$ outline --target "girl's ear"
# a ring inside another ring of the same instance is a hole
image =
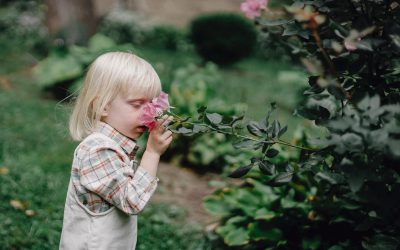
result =
[[[109,106],[111,105],[107,104],[102,111],[101,109],[100,112],[101,117],[107,117],[108,115]],[[98,103],[98,97],[97,97],[93,100],[92,105],[93,103],[93,107],[95,110],[98,104],[97,101]]]
[[[110,105],[111,104],[107,104],[102,111],[101,114],[102,117],[107,117],[109,113],[108,113]]]

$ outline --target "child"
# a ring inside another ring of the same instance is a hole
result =
[[[164,129],[170,120],[165,117],[158,122],[155,128],[150,131],[146,149],[139,166],[134,159],[138,147],[135,140],[147,129],[140,122],[144,106],[161,92],[161,86],[160,79],[151,65],[139,57],[129,53],[117,52],[111,52],[102,55],[95,60],[90,67],[70,118],[70,131],[73,139],[82,141],[75,150],[70,181],[65,205],[63,225],[60,243],[60,249],[130,249],[135,249],[137,237],[137,216],[143,209],[156,189],[159,180],[156,176],[160,156],[167,148],[172,140],[172,132]]]

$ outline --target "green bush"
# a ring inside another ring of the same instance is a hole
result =
[[[250,55],[253,51],[256,45],[257,32],[251,23],[241,16],[235,14],[225,13],[217,13],[199,16],[192,21],[190,25],[190,36],[195,46],[197,51],[205,60],[214,62],[218,64],[225,65],[232,64]]]
[[[263,141],[257,145],[245,146],[263,150],[263,158],[252,157],[250,164],[235,171],[236,177],[241,177],[248,173],[247,183],[239,188],[220,190],[205,200],[205,208],[224,219],[216,232],[231,246],[239,246],[243,249],[365,249],[369,250],[382,249],[399,250],[400,218],[400,167],[400,94],[399,89],[400,21],[398,17],[400,6],[396,1],[317,1],[295,1],[287,10],[286,15],[277,20],[257,18],[256,23],[260,25],[264,33],[279,30],[282,44],[291,48],[293,54],[299,55],[310,74],[309,81],[310,87],[306,90],[304,103],[297,108],[297,113],[324,128],[329,133],[321,138],[312,137],[307,139],[314,149],[303,149],[297,159],[286,158],[282,164],[264,158],[271,156],[275,157],[278,151],[269,152],[262,149],[276,143],[274,135],[280,126],[264,126],[269,122],[248,124],[249,132]],[[254,166],[258,166],[264,177],[256,177]],[[277,184],[284,185],[278,189],[270,188]]]
[[[212,86],[218,84],[222,80],[217,68],[213,63],[207,63],[204,68],[191,64],[185,67],[179,68],[175,71],[173,80],[170,86],[170,102],[175,108],[171,111],[183,117],[193,117],[197,115],[197,110],[200,106],[209,105],[210,112],[218,112],[227,115],[233,115],[243,113],[246,108],[244,104],[228,105],[216,97]],[[205,134],[205,135],[189,137],[179,136],[174,142],[168,152],[171,156],[178,157],[183,165],[189,165],[200,168],[204,171],[211,170],[219,172],[223,169],[227,162],[224,158],[234,153],[234,149],[228,136],[221,134]]]
[[[189,42],[186,32],[178,28],[171,26],[163,25],[165,26],[156,26],[146,33],[145,42],[146,46],[154,47],[168,50],[175,51],[179,50],[184,51],[191,49],[191,45]]]
[[[145,41],[146,34],[151,29],[144,23],[144,18],[137,13],[131,11],[125,10],[114,10],[105,16],[99,25],[98,32],[103,34],[108,37],[112,38],[113,40],[119,44],[126,43],[141,44]]]
[[[133,50],[133,47],[129,44],[118,45],[111,39],[101,34],[96,34],[89,40],[88,47],[83,47],[74,45],[70,47],[60,48],[56,48],[51,51],[48,57],[38,63],[35,67],[33,71],[36,82],[40,86],[45,90],[50,91],[57,99],[62,99],[77,91],[82,83],[86,69],[95,58],[105,52],[114,50],[129,51]]]
[[[25,51],[29,51],[40,56],[44,56],[48,52],[47,46],[49,45],[48,32],[44,24],[45,14],[43,5],[38,2],[32,1],[25,2],[21,1],[11,2],[4,8],[0,8],[0,38],[1,54],[8,53],[13,51],[18,52]]]

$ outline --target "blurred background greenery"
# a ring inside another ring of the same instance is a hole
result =
[[[305,73],[284,49],[275,46],[273,41],[261,44],[258,30],[239,13],[240,1],[186,1],[109,1],[1,0],[0,7],[0,196],[0,249],[56,249],[59,241],[65,197],[73,151],[77,143],[70,140],[67,129],[67,123],[71,96],[78,90],[87,67],[99,54],[112,50],[132,51],[150,62],[159,74],[165,91],[170,93],[171,103],[181,115],[195,116],[197,107],[204,105],[217,112],[228,114],[245,114],[247,119],[261,119],[266,113],[271,102],[276,102],[278,107],[277,118],[289,126],[288,139],[313,129],[311,124],[293,115],[295,107],[301,100],[301,94],[307,84]],[[151,203],[139,219],[138,249],[218,249],[211,242],[214,237],[199,224],[185,223],[185,208],[171,204]],[[221,135],[209,135],[191,138],[177,138],[163,159],[179,167],[189,167],[200,173],[215,172],[223,177],[246,159],[245,152],[239,156],[231,145],[231,139]],[[284,2],[272,1],[271,6],[278,8]]]

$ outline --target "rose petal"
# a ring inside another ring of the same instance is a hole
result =
[[[152,102],[154,104],[155,108],[160,109],[163,111],[169,110],[170,104],[169,106],[168,96],[169,95],[164,92],[161,92],[159,96],[153,99]]]

